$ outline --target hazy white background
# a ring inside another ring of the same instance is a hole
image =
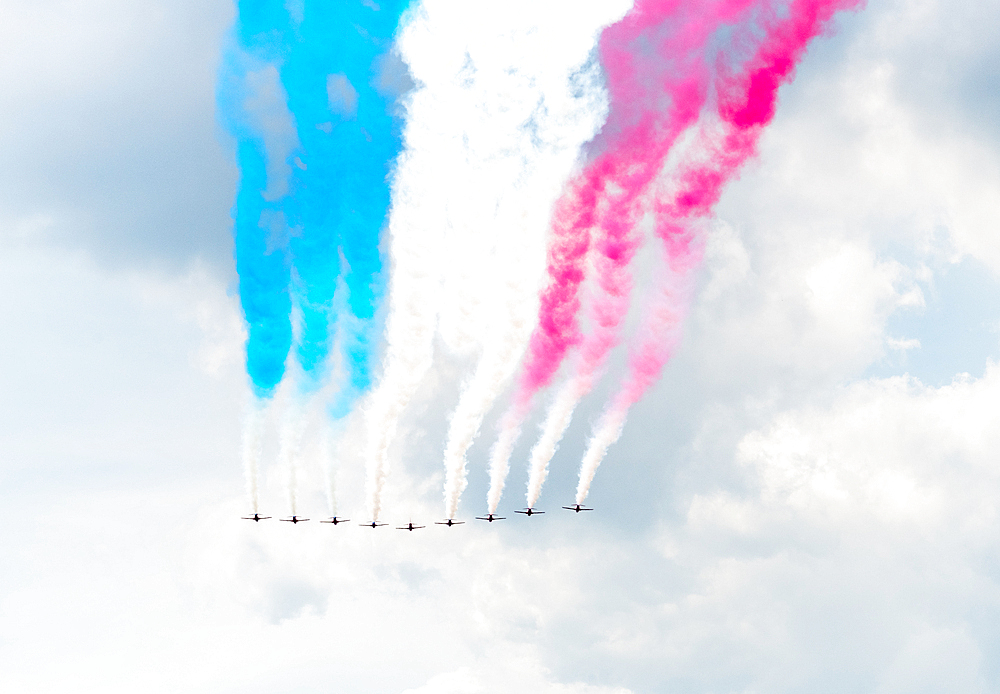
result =
[[[238,172],[214,116],[214,78],[233,9],[227,1],[0,0],[0,686],[4,691],[445,693],[776,692],[1000,692],[1000,365],[1000,3],[995,0],[885,0],[840,21],[836,36],[817,40],[782,99],[758,158],[724,196],[708,242],[705,267],[683,346],[658,388],[641,403],[594,481],[592,514],[556,512],[571,496],[585,435],[616,375],[586,402],[555,461],[542,501],[547,516],[416,531],[247,522],[238,444],[246,394],[228,217]],[[397,442],[386,516],[394,524],[440,517],[440,459],[447,417],[473,357],[442,346]],[[532,26],[577,44],[623,4],[574,13],[575,1],[495,7],[497,26]],[[474,448],[462,516],[481,511],[490,422]],[[341,474],[341,511],[352,518],[363,512],[361,467],[346,459]],[[280,472],[265,470],[264,510],[285,514]],[[436,0],[436,15],[463,37],[461,4]],[[302,507],[313,519],[326,512],[316,472]],[[515,464],[502,510],[520,505],[524,473]],[[575,14],[561,35],[558,11]]]

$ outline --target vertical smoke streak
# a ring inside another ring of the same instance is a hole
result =
[[[328,426],[324,426],[320,447],[322,470],[326,484],[326,493],[329,516],[334,517],[338,515],[337,479],[337,467],[336,460],[340,456],[334,441],[339,440],[339,436]]]
[[[693,220],[710,214],[724,187],[755,152],[760,135],[775,113],[778,87],[793,78],[794,70],[812,39],[822,32],[837,11],[859,7],[863,0],[794,0],[782,16],[766,15],[755,53],[734,74],[721,76],[718,91],[718,127],[705,129],[696,149],[708,161],[684,165],[678,176],[678,190],[668,201],[657,206],[657,231],[664,243],[673,276],[681,278],[689,275],[700,253],[693,252],[689,231]],[[658,378],[678,341],[679,327],[687,307],[689,291],[679,291],[680,283],[676,282],[664,284],[654,309],[647,316],[629,361],[629,373],[599,419],[582,461],[576,503],[584,502],[597,469],[608,449],[621,435],[628,410]],[[750,31],[742,38],[749,41]]]
[[[584,383],[578,378],[574,377],[566,381],[557,393],[542,425],[542,433],[531,451],[529,459],[529,473],[527,497],[526,503],[529,508],[534,507],[541,493],[542,487],[548,475],[548,464],[558,449],[559,444],[570,424],[574,410],[582,397],[590,390],[591,384]]]
[[[286,359],[292,345],[291,300],[290,289],[291,275],[283,200],[288,188],[288,153],[296,146],[294,130],[274,63],[280,61],[283,51],[281,36],[286,13],[278,3],[240,2],[238,16],[222,60],[217,93],[219,120],[236,141],[236,158],[241,174],[233,211],[235,255],[241,305],[247,325],[246,368],[255,402],[251,406],[244,425],[243,455],[247,486],[255,514],[258,510],[258,484],[264,409],[284,376]]]
[[[301,446],[307,422],[305,414],[305,408],[298,402],[289,405],[286,411],[279,438],[279,466],[285,470],[287,475],[287,489],[291,514],[297,516],[298,490],[298,478],[301,459]]]
[[[489,466],[490,484],[487,494],[487,512],[491,514],[495,513],[501,499],[506,479],[509,472],[510,458],[521,432],[521,428],[529,410],[527,406],[518,407],[515,402],[505,413],[501,419],[497,439],[491,449]]]
[[[509,297],[502,315],[498,316],[497,323],[505,327],[492,336],[480,359],[472,378],[465,384],[458,404],[451,417],[444,456],[445,476],[445,518],[455,518],[460,497],[467,485],[467,453],[479,432],[483,419],[512,377],[531,332],[532,326],[529,313],[523,309],[535,286],[530,272],[516,271],[517,259],[500,257],[501,266],[508,268],[508,277],[503,295]],[[530,226],[523,224],[522,229],[531,232]],[[517,249],[525,247],[517,243]]]
[[[262,448],[263,411],[261,402],[255,400],[249,407],[244,423],[242,452],[247,492],[254,515],[259,512],[259,466]]]
[[[366,494],[369,519],[379,520],[382,508],[382,494],[387,479],[389,448],[396,434],[399,420],[432,363],[434,333],[436,321],[437,277],[433,271],[435,252],[440,249],[440,234],[434,229],[415,222],[423,216],[406,214],[426,204],[425,189],[434,179],[424,178],[420,158],[404,153],[395,184],[396,199],[390,222],[390,245],[393,263],[390,287],[390,303],[385,335],[386,349],[382,379],[372,398],[366,414],[367,436],[367,471]]]
[[[593,313],[595,329],[585,344],[577,370],[578,384],[567,387],[584,393],[605,361],[609,350],[617,343],[621,322],[628,308],[628,295],[631,285],[627,269],[638,243],[633,231],[642,210],[642,198],[659,173],[677,138],[696,121],[707,99],[710,80],[710,40],[723,23],[736,20],[748,10],[752,0],[720,0],[700,6],[660,0],[639,0],[625,18],[602,32],[599,48],[611,101],[609,119],[595,145],[600,151],[558,204],[553,215],[553,239],[548,269],[549,283],[542,296],[538,326],[531,340],[514,403],[504,419],[503,445],[495,446],[491,461],[495,485],[487,496],[498,501],[513,444],[537,391],[549,384],[569,351],[581,342],[577,316],[580,307],[579,288],[584,276],[584,261],[592,232],[600,255],[596,265],[598,294]],[[543,434],[543,442],[532,455],[528,493],[529,505],[538,498],[549,458],[572,410],[568,396],[557,398]]]
[[[285,14],[282,7],[243,2],[228,46],[223,57],[217,94],[219,119],[236,141],[236,156],[240,171],[240,180],[233,212],[236,267],[239,277],[239,294],[248,330],[246,349],[246,367],[254,395],[260,399],[270,399],[284,375],[286,358],[292,343],[290,276],[286,229],[281,201],[287,190],[288,169],[285,159],[295,144],[283,93],[273,63],[281,58],[282,47],[273,30],[280,25]]]
[[[409,84],[405,67],[392,52],[394,33],[409,0],[387,0],[377,3],[306,1],[295,7],[287,4],[291,27],[287,54],[279,69],[300,145],[292,154],[289,196],[285,207],[292,232],[293,289],[300,320],[296,350],[305,392],[317,390],[329,372],[334,329],[338,324],[342,381],[330,409],[334,418],[344,417],[371,384],[371,364],[379,327],[376,318],[384,287],[379,243],[390,203],[389,178],[400,147],[399,124],[394,112],[396,101]]]

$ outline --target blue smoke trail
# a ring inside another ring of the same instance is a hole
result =
[[[248,325],[247,370],[258,398],[270,397],[281,380],[292,341],[291,309],[294,302],[299,317],[295,355],[301,374],[301,392],[314,392],[329,374],[335,327],[339,329],[344,380],[329,411],[337,418],[347,414],[358,397],[369,389],[385,282],[379,245],[390,202],[389,174],[401,147],[400,121],[394,115],[398,98],[410,86],[406,70],[391,51],[394,33],[410,0],[239,0],[234,42],[223,62],[218,99],[224,123],[237,140],[237,156],[242,175],[234,213],[237,268],[240,278],[240,296]],[[280,84],[271,85],[290,127],[291,146],[273,133],[280,118],[272,111],[263,114],[252,81],[264,82],[270,68]]]
[[[278,3],[241,2],[239,17],[221,66],[217,99],[221,123],[235,137],[241,177],[233,211],[236,265],[239,278],[239,293],[247,324],[246,367],[254,393],[260,399],[269,399],[284,376],[286,359],[292,343],[290,269],[280,192],[283,186],[280,163],[281,157],[269,132],[268,95],[272,102],[281,95],[266,93],[266,66],[280,58],[282,52],[280,22],[283,13]]]
[[[390,203],[389,174],[402,145],[399,121],[392,115],[397,99],[407,83],[405,70],[391,52],[394,34],[409,0],[327,2],[305,0],[293,14],[295,39],[279,71],[300,144],[294,158],[287,211],[293,235],[291,246],[294,267],[293,290],[301,320],[296,355],[303,376],[302,389],[308,392],[322,384],[329,370],[334,327],[339,329],[344,377],[330,410],[334,417],[346,416],[356,399],[369,388],[375,339],[380,327],[375,319],[386,287],[378,245]],[[338,286],[342,296],[335,303]]]

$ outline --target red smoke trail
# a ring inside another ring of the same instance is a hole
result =
[[[680,171],[678,192],[666,203],[656,205],[657,233],[665,244],[669,274],[681,280],[689,276],[700,258],[697,244],[692,243],[691,231],[696,220],[710,215],[725,184],[737,175],[740,168],[755,152],[762,130],[774,117],[778,87],[790,80],[810,41],[822,32],[836,11],[859,8],[864,0],[798,0],[790,4],[787,14],[782,19],[772,18],[767,22],[757,51],[736,74],[719,78],[717,112],[721,122],[721,132],[717,137],[701,136],[695,151],[708,156],[707,163],[688,165]],[[652,309],[646,316],[635,347],[630,354],[629,371],[619,391],[606,408],[597,424],[582,463],[576,502],[583,503],[596,470],[608,448],[620,435],[628,410],[659,377],[678,342],[680,325],[687,308],[689,291],[684,291],[685,281],[675,281],[664,284]]]

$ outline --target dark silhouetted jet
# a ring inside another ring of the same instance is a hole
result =
[[[361,526],[374,528],[381,527],[388,524],[383,523],[379,523],[374,520],[369,523],[364,523],[358,524]]]
[[[580,504],[576,504],[572,506],[567,506],[561,507],[565,509],[574,511],[578,513],[581,511],[591,511],[595,509],[589,508],[585,508]]]
[[[506,519],[503,517],[496,517],[494,513],[490,513],[483,517],[476,517],[476,519],[487,521],[492,523],[494,521]]]
[[[340,523],[344,523],[349,521],[350,519],[343,518],[334,516],[329,519],[319,521],[322,523],[328,523],[336,525]]]
[[[516,510],[515,513],[523,514],[529,516],[540,514],[545,514],[541,511],[537,511],[530,507],[529,507],[524,510]]]
[[[256,513],[252,515],[254,516],[246,517],[242,517],[242,519],[252,520],[256,522],[258,522],[265,519],[269,519],[272,517],[266,517],[258,516],[260,515]]]
[[[416,529],[424,528],[426,526],[414,526],[411,520],[407,526],[396,527],[398,529],[412,531]]]
[[[445,525],[450,527],[454,525],[463,524],[465,523],[461,521],[456,521],[451,518],[449,518],[444,521],[440,522],[435,522],[435,524],[441,525]]]
[[[290,518],[284,518],[279,520],[286,522],[291,522],[294,524],[310,520],[306,518],[300,518],[293,514]]]

